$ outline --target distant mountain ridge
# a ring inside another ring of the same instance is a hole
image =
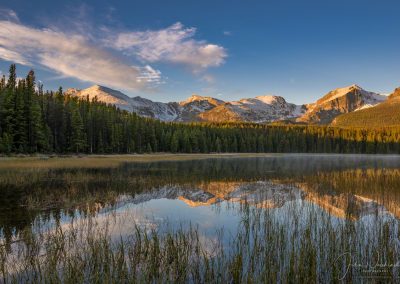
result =
[[[378,105],[386,101],[387,96],[367,91],[356,85],[336,89],[330,92],[315,102],[310,104],[298,105],[288,102],[281,96],[258,96],[254,98],[246,98],[236,101],[227,102],[213,97],[205,97],[194,94],[184,101],[167,103],[157,102],[137,96],[132,98],[119,91],[102,86],[96,85],[83,90],[69,89],[64,93],[75,97],[93,99],[114,105],[121,109],[136,113],[141,116],[167,121],[188,122],[200,121],[213,122],[248,122],[263,123],[287,120],[299,123],[320,124],[329,124],[339,115],[362,110]],[[395,95],[399,97],[400,89]]]
[[[265,122],[295,118],[306,110],[304,107],[289,103],[283,98],[278,96],[261,96],[253,98],[242,99],[238,101],[227,102],[211,97],[205,97],[194,94],[186,100],[179,102],[173,102],[165,103],[152,101],[138,96],[131,98],[121,92],[102,86],[96,85],[82,90],[72,89],[68,89],[65,93],[69,95],[92,100],[96,98],[99,101],[115,105],[121,109],[136,113],[141,116],[153,118],[165,121],[178,121],[182,122],[201,121],[217,122],[232,121]]]
[[[257,96],[259,97],[243,99],[238,101],[228,102],[222,104],[207,112],[201,113],[200,118],[205,121],[217,122],[232,121],[241,121],[261,123],[295,118],[304,113],[306,109],[304,107],[289,103],[282,97],[278,96]]]

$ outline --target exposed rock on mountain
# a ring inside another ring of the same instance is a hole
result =
[[[336,126],[345,127],[375,127],[400,126],[400,88],[398,88],[390,95],[389,95],[387,100],[383,102],[372,107],[360,110],[355,112],[344,114],[339,116],[333,120],[332,125]]]
[[[307,112],[296,120],[302,122],[318,124],[328,124],[332,122],[335,117],[341,114],[355,111],[371,107],[385,101],[388,97],[367,91],[356,85],[352,85],[348,87],[335,89],[327,94],[323,97],[312,104],[307,105]]]
[[[392,94],[390,94],[388,98],[390,99],[394,99],[395,98],[400,97],[400,87],[396,88]]]
[[[202,120],[215,122],[232,121],[239,121],[256,122],[258,123],[295,118],[305,112],[305,107],[289,103],[282,97],[278,96],[259,96],[255,98],[243,99],[239,101],[228,102],[217,107],[207,112],[202,113],[200,116]]]
[[[141,116],[153,118],[158,119],[164,121],[174,121],[179,117],[180,113],[180,109],[174,103],[170,103],[154,102],[150,100],[138,96],[133,98],[128,101],[132,107],[132,111],[136,113]]]
[[[224,101],[210,97],[204,97],[193,94],[191,97],[184,101],[179,102],[180,111],[180,115],[177,121],[196,121],[200,120],[199,114],[209,111],[218,106],[224,104]]]

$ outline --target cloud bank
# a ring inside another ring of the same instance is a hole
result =
[[[35,67],[39,65],[57,73],[61,76],[76,78],[80,80],[126,90],[139,90],[162,83],[163,81],[160,71],[149,65],[154,63],[163,62],[185,65],[195,72],[201,72],[210,67],[220,66],[227,56],[226,50],[221,46],[193,39],[196,28],[185,28],[181,23],[177,23],[165,29],[153,31],[138,31],[118,32],[111,30],[103,30],[94,36],[89,33],[69,33],[56,29],[42,29],[31,27],[21,24],[16,13],[10,10],[3,10],[0,19],[0,59]],[[137,62],[142,64],[129,64],[129,62]]]

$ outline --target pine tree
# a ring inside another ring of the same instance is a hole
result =
[[[25,102],[24,104],[26,120],[27,134],[28,146],[29,152],[36,152],[45,149],[47,144],[45,134],[45,130],[41,107],[40,107],[38,95],[35,92],[35,77],[34,72],[32,69],[28,74],[26,78],[25,97]]]
[[[179,146],[179,144],[177,132],[174,132],[171,138],[170,146],[170,150],[173,154],[174,153],[178,152]]]
[[[19,80],[17,88],[15,92],[14,107],[14,117],[13,142],[13,146],[16,152],[23,153],[28,151],[28,142],[27,123],[28,115],[25,109],[30,105],[26,102],[24,97],[27,89],[25,80]]]
[[[71,140],[70,151],[74,151],[77,153],[83,151],[86,145],[86,138],[84,132],[84,127],[82,119],[77,107],[76,107],[72,109],[71,126]]]
[[[2,132],[2,147],[5,149],[9,149],[13,150],[13,146],[15,125],[15,118],[16,96],[16,68],[14,63],[10,67],[8,80],[3,93],[1,103],[2,101],[1,114],[1,121],[0,121]]]

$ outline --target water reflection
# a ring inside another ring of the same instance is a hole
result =
[[[21,231],[34,227],[38,220],[43,223],[58,223],[67,222],[73,218],[106,214],[115,210],[130,212],[139,222],[140,216],[150,215],[156,220],[165,220],[167,216],[171,223],[184,220],[197,224],[204,224],[210,219],[231,216],[224,210],[211,210],[205,207],[220,204],[224,207],[228,203],[247,203],[258,208],[282,208],[285,204],[300,201],[316,205],[322,210],[336,217],[352,220],[357,220],[367,215],[391,214],[399,218],[400,191],[400,162],[398,156],[288,155],[276,155],[263,158],[218,159],[176,162],[124,163],[120,167],[105,169],[46,169],[25,171],[13,170],[1,170],[0,175],[0,235],[10,242]],[[208,213],[202,218],[198,217],[204,212]],[[136,208],[133,213],[126,208]],[[138,204],[148,204],[139,208]],[[170,217],[168,211],[174,212]]]

